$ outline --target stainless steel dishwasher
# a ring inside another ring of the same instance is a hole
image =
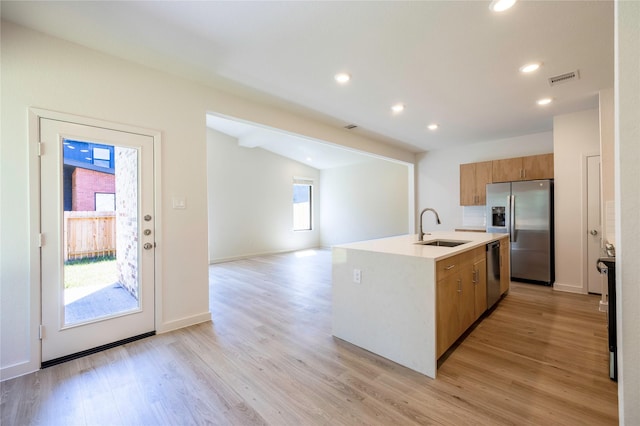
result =
[[[487,244],[487,257],[486,255],[487,263],[487,309],[491,308],[500,298],[500,241],[496,241],[491,243]]]

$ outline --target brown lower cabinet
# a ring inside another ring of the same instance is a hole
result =
[[[436,262],[436,286],[437,336],[436,349],[438,359],[486,310],[486,248],[482,246],[473,250]]]
[[[480,258],[478,258],[474,261],[472,270],[475,296],[475,310],[476,320],[484,312],[487,310],[487,270],[486,255],[484,255]]]
[[[500,242],[500,294],[504,294],[509,290],[510,284],[510,242],[509,238],[502,238]]]

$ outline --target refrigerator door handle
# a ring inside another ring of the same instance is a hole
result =
[[[515,209],[515,195],[511,195],[509,198],[510,223],[510,241],[512,242],[516,242],[516,232]]]

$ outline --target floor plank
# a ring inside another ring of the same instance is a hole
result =
[[[547,287],[514,283],[510,292],[441,363],[436,381],[331,336],[331,251],[317,250],[310,256],[290,253],[236,261],[210,266],[210,304],[214,321],[144,339],[1,383],[0,424],[129,425],[223,424],[234,425],[358,425],[465,424],[508,425],[518,424],[591,425],[617,425],[617,385],[608,379],[608,363],[606,317],[598,309],[598,297],[555,292]]]

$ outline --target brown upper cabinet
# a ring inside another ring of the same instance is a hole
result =
[[[551,179],[554,177],[553,170],[553,153],[547,154],[499,160],[494,160],[492,166],[492,182],[504,182],[543,179]]]
[[[486,183],[492,183],[492,161],[486,162],[463,164],[460,165],[460,205],[466,206],[477,205],[486,205]]]

